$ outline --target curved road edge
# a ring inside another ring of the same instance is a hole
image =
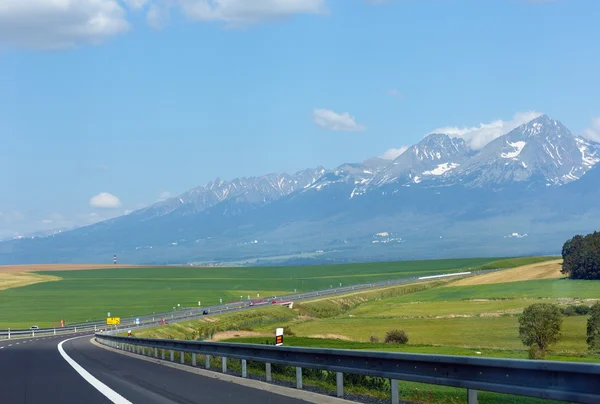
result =
[[[168,361],[157,358],[146,356],[124,351],[103,345],[97,342],[95,338],[91,338],[90,343],[96,347],[138,360],[160,365],[166,367],[195,375],[225,382],[233,383],[241,386],[263,391],[292,399],[296,399],[315,404],[355,404],[355,402],[335,397],[325,395],[304,390],[300,390],[265,382],[217,372],[200,368]]]

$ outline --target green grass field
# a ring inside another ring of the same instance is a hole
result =
[[[468,259],[413,261],[297,267],[197,268],[192,267],[140,268],[110,269],[75,271],[48,271],[43,274],[59,276],[62,280],[0,291],[0,328],[27,328],[33,324],[43,327],[58,324],[62,318],[68,323],[101,319],[109,312],[114,316],[122,317],[157,312],[171,311],[178,303],[183,307],[196,307],[200,300],[203,306],[217,304],[221,297],[224,302],[238,299],[242,296],[263,297],[299,291],[326,289],[331,286],[357,284],[405,277],[433,275],[442,273],[457,272],[498,261],[497,257]]]
[[[449,301],[479,299],[551,298],[591,299],[600,298],[600,284],[595,281],[560,279],[543,279],[526,281],[481,285],[447,287],[420,292],[413,295],[396,299],[397,303],[421,301]]]

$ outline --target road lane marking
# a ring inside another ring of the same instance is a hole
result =
[[[13,345],[11,344],[7,345],[10,347]]]
[[[93,376],[80,365],[76,362],[64,351],[63,346],[64,343],[82,337],[75,337],[63,341],[58,344],[58,351],[68,364],[81,376],[97,390],[110,400],[113,404],[133,404]]]

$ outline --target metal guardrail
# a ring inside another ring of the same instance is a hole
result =
[[[140,320],[139,325],[159,324],[157,319],[163,318],[171,322],[191,320],[203,317],[203,311],[208,309],[211,315],[265,306],[267,305],[250,306],[250,300],[236,303],[229,303],[212,306],[183,309],[176,312],[169,312],[141,315],[129,317],[122,317],[120,328],[137,326],[136,319]],[[297,293],[271,298],[264,298],[270,301],[274,300],[278,302],[288,300],[296,302],[328,296],[337,295],[375,288],[412,283],[427,282],[435,279],[415,277],[410,277],[339,287],[316,291]],[[20,335],[27,336],[56,335],[60,333],[78,332],[72,330],[87,331],[95,331],[99,329],[107,329],[106,319],[87,322],[70,324],[66,327],[44,328],[38,329],[0,330],[0,340],[14,338]],[[474,271],[468,275],[453,273],[445,273],[445,277],[460,276],[471,276],[503,270],[504,268]],[[238,308],[241,304],[242,308]]]
[[[196,366],[196,354],[208,356],[206,363],[210,368],[210,356],[222,357],[222,371],[227,372],[227,358],[242,359],[242,377],[247,377],[246,362],[250,360],[265,363],[267,380],[271,381],[271,363],[296,367],[296,387],[302,389],[302,368],[311,368],[337,372],[337,396],[343,397],[343,373],[390,378],[392,404],[399,404],[398,384],[399,380],[466,388],[468,404],[476,404],[478,390],[589,404],[600,404],[600,365],[566,362],[486,358],[459,356],[414,354],[332,349],[324,349],[243,344],[136,338],[102,334],[96,334],[96,340],[105,345],[122,350],[144,354],[157,357],[160,349],[163,360],[166,351],[170,351],[170,360],[174,362],[174,352],[192,353],[192,366]]]

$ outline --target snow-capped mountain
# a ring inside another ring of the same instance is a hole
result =
[[[137,217],[141,220],[147,220],[177,211],[184,215],[188,215],[200,212],[226,200],[233,200],[240,203],[261,204],[271,202],[281,197],[302,189],[312,184],[325,174],[326,170],[322,167],[300,171],[292,175],[285,174],[269,174],[258,177],[242,177],[227,181],[217,178],[204,185],[192,189],[178,196],[170,198],[129,214]]]
[[[217,262],[263,256],[290,257],[312,251],[330,251],[334,260],[396,258],[411,259],[473,255],[503,255],[557,253],[561,243],[575,232],[590,232],[600,221],[600,211],[596,202],[600,196],[600,145],[573,134],[563,124],[543,115],[494,140],[478,151],[471,150],[463,139],[437,133],[429,135],[392,161],[375,158],[358,163],[347,163],[330,170],[320,167],[295,173],[236,178],[230,181],[216,179],[177,196],[123,216],[95,224],[47,236],[0,242],[0,263],[49,262],[101,262],[117,252],[122,262],[177,263],[199,260]],[[402,243],[373,243],[373,234],[394,233]]]
[[[459,138],[452,138],[445,134],[436,134],[429,135],[417,144],[410,147],[377,174],[369,184],[370,188],[392,183],[407,184],[413,183],[417,184],[421,182],[436,178],[452,171],[461,165],[471,153],[465,141]]]
[[[382,170],[386,168],[389,164],[389,160],[385,160],[380,158],[374,158],[358,163],[349,163],[343,164],[334,169],[324,172],[322,176],[306,187],[306,191],[321,190],[327,187],[332,187],[335,183],[339,186],[350,186],[357,189],[366,185]]]
[[[529,183],[539,185],[553,186],[562,185],[578,179],[597,163],[600,162],[600,149],[596,144],[574,135],[561,123],[551,119],[547,115],[543,115],[492,141],[460,167],[452,173],[453,180],[469,186],[490,186],[497,187],[512,183]]]

